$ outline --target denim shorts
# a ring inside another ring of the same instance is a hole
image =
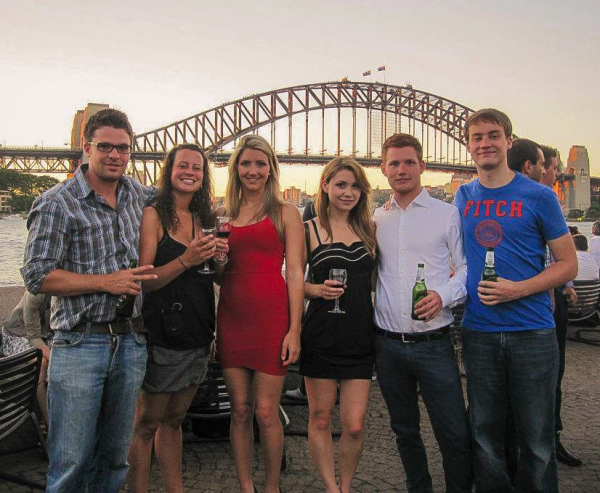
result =
[[[191,385],[198,385],[204,381],[206,377],[210,350],[210,345],[188,350],[174,350],[158,346],[148,346],[149,352],[145,378],[142,387],[145,391],[153,393],[175,392]]]

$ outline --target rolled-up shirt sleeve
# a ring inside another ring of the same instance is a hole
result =
[[[69,217],[63,203],[57,195],[52,194],[49,198],[43,195],[34,203],[28,219],[28,225],[29,233],[24,255],[24,264],[20,271],[27,289],[32,294],[37,295],[43,282],[48,274],[61,266],[70,239],[69,226]]]
[[[23,321],[26,332],[26,336],[32,346],[38,348],[42,347],[45,343],[42,339],[41,330],[42,332],[40,316],[40,312],[44,303],[46,295],[35,295],[35,296],[28,292],[26,292],[24,296],[25,297],[23,305]]]
[[[439,290],[439,294],[442,300],[443,306],[447,306],[452,307],[466,299],[467,291],[466,287],[467,273],[467,266],[463,246],[462,229],[459,212],[455,210],[448,220],[446,230],[446,238],[447,244],[454,270],[454,274],[443,288]]]

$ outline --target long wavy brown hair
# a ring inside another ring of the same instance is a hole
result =
[[[280,238],[283,238],[283,225],[281,215],[282,204],[279,179],[279,165],[277,157],[268,142],[262,136],[251,134],[243,137],[236,146],[228,161],[228,182],[226,190],[225,205],[228,213],[233,219],[238,218],[243,191],[237,168],[241,154],[247,149],[259,150],[267,156],[269,163],[270,173],[265,185],[262,207],[256,212],[255,221],[267,215],[275,226]]]
[[[209,227],[214,225],[215,221],[215,217],[212,210],[213,198],[213,190],[211,173],[206,156],[203,150],[195,144],[181,144],[172,148],[166,156],[160,173],[157,185],[158,189],[155,204],[162,226],[168,230],[176,232],[180,225],[180,221],[176,213],[171,176],[177,152],[181,150],[190,150],[198,152],[202,156],[203,168],[203,178],[201,188],[194,193],[188,208],[202,226]]]
[[[318,217],[329,238],[333,241],[333,237],[328,215],[329,197],[323,189],[322,184],[327,183],[340,171],[346,169],[353,173],[360,188],[361,194],[357,204],[351,210],[348,217],[348,222],[351,229],[362,241],[372,257],[376,255],[375,225],[372,219],[371,194],[371,187],[363,168],[353,157],[341,156],[333,159],[327,163],[322,172],[319,184],[319,189],[315,201],[315,210]]]

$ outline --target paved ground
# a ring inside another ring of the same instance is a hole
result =
[[[564,393],[563,420],[565,424],[564,442],[583,459],[584,465],[578,468],[570,468],[559,464],[559,478],[562,493],[600,492],[600,401],[598,389],[600,348],[569,341],[567,348],[567,369],[563,385]],[[354,481],[354,491],[364,493],[405,491],[403,471],[388,424],[387,413],[375,382],[371,391],[371,400],[367,423],[367,436],[363,455]],[[187,491],[195,493],[233,493],[238,491],[233,468],[231,447],[227,441],[213,442],[200,441],[189,431],[185,433],[184,456],[184,483]],[[307,407],[284,405],[292,423],[287,427],[286,446],[287,468],[282,477],[283,492],[292,493],[314,493],[324,491],[309,456],[305,437],[295,435],[306,431]],[[31,480],[43,481],[47,464],[39,450],[34,449],[0,458],[0,470],[21,474]],[[436,492],[444,492],[443,474],[440,455],[427,418],[423,409],[423,436],[428,449],[430,468]],[[37,491],[31,488],[13,484],[0,479],[0,493],[21,493]],[[256,483],[260,489],[265,479],[257,445],[255,449]],[[157,467],[154,463],[152,474],[152,492],[164,492]],[[23,429],[20,434],[17,444],[22,444],[32,436],[31,430]],[[294,385],[295,375],[290,375],[288,385]]]

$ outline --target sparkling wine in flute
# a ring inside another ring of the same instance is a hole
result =
[[[329,276],[329,280],[339,282],[341,285],[337,287],[344,287],[346,283],[347,279],[347,274],[346,269],[330,269]],[[340,314],[346,312],[339,308],[339,297],[335,299],[335,305],[334,309],[329,311],[329,313],[335,313]]]

